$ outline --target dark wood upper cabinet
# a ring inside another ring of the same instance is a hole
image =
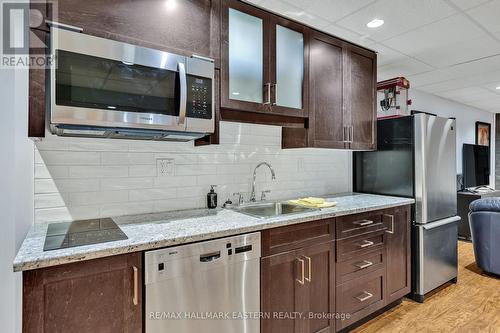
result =
[[[282,148],[294,148],[311,147],[362,150],[371,150],[376,149],[376,53],[353,45],[328,35],[312,30],[310,39],[309,72],[309,112],[308,127],[304,129],[288,128],[283,128]]]
[[[82,28],[84,33],[147,47],[154,48],[189,56],[194,54],[215,59],[218,68],[220,41],[220,0],[185,0],[181,1],[147,0],[138,1],[122,0],[88,0],[84,1],[76,0],[57,0],[58,17],[54,20]]]
[[[110,333],[114,332],[133,333],[142,333],[142,252],[129,254],[29,271],[24,272],[23,279],[23,333],[65,333],[69,332],[90,333]]]
[[[309,125],[308,138],[309,142],[308,146],[314,147],[331,148],[337,148],[341,149],[346,148],[345,127],[345,117],[343,87],[344,49],[343,42],[335,38],[320,33],[314,32],[311,39],[310,54],[310,65],[309,86],[310,90]]]
[[[271,102],[271,89],[269,65],[269,13],[236,0],[223,0],[221,30],[221,107],[226,109],[266,113],[270,112]]]
[[[308,42],[306,37],[307,27],[236,0],[224,0],[222,8],[221,67],[221,108],[237,111],[245,111],[294,117],[307,117],[308,81]]]
[[[308,38],[309,29],[305,26],[274,15],[270,15],[270,64],[271,96],[271,113],[297,117],[308,117],[309,53],[309,42]]]
[[[386,296],[388,304],[393,302],[401,298],[410,293],[411,289],[411,265],[410,228],[410,206],[398,207],[388,214],[384,214],[384,221],[387,225],[388,229],[386,235],[387,247],[387,294]]]
[[[376,53],[350,44],[346,46],[346,61],[344,69],[345,102],[345,113],[347,117],[347,121],[349,148],[356,150],[372,150],[376,149],[376,122],[377,118],[376,103]]]

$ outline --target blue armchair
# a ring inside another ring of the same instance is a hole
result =
[[[494,197],[490,198],[485,198],[473,201],[470,205],[469,220],[475,256],[477,265],[485,272],[500,275],[500,197]]]

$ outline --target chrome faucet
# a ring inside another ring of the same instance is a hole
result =
[[[272,179],[274,180],[276,179],[274,170],[270,164],[266,162],[260,162],[255,168],[253,174],[252,190],[251,191],[250,202],[254,202],[256,201],[255,194],[255,190],[256,174],[257,170],[260,166],[265,165],[270,169],[272,175]]]

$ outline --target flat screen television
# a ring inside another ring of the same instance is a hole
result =
[[[463,175],[464,187],[468,188],[480,186],[489,185],[490,167],[490,148],[486,146],[467,144],[463,144]]]

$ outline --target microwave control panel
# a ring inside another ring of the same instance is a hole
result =
[[[212,118],[212,80],[208,78],[200,77],[191,75],[187,75],[187,106],[186,115],[191,118],[210,119]]]

